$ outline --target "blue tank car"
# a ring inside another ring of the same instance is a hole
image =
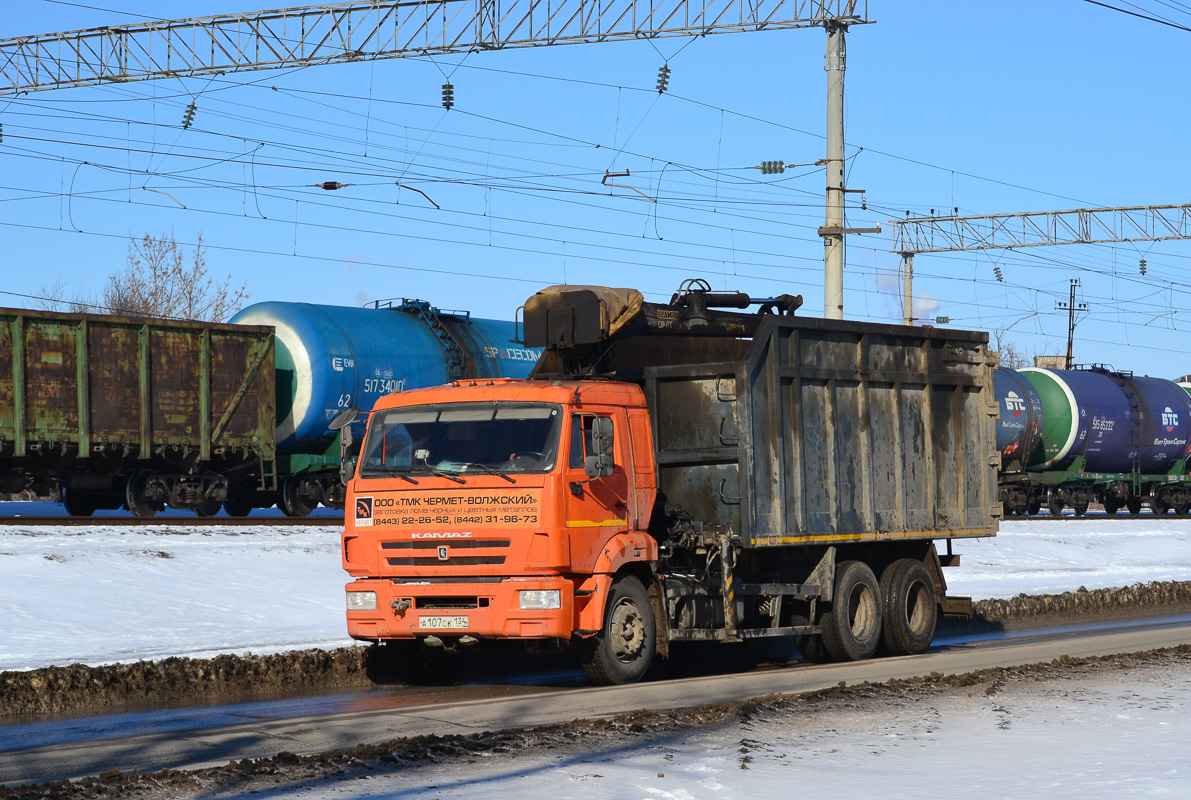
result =
[[[999,428],[1004,430],[1005,443],[1012,449],[1020,444],[1012,435],[1022,425],[1011,413],[1019,404],[1009,393],[1024,397],[1018,380],[1026,380],[1040,401],[1041,414],[1035,414],[1041,434],[1019,460],[1008,459],[999,434],[998,446],[1002,451],[1001,493],[1006,513],[1032,514],[1045,504],[1054,515],[1069,505],[1080,515],[1097,499],[1111,515],[1124,506],[1136,515],[1147,497],[1154,513],[1187,513],[1191,505],[1191,479],[1187,469],[1191,453],[1191,393],[1176,382],[1099,368],[1064,370],[1032,368],[998,371],[998,399],[1001,403]],[[1038,409],[1026,401],[1031,412]]]
[[[272,326],[275,330],[277,385],[277,443],[279,473],[283,476],[280,498],[270,497],[245,483],[238,492],[234,488],[225,506],[229,514],[244,515],[254,506],[268,506],[277,501],[288,515],[303,516],[320,503],[341,508],[344,494],[338,475],[339,458],[338,435],[327,426],[338,414],[348,408],[370,409],[380,396],[399,391],[443,384],[459,378],[528,377],[541,351],[516,345],[514,323],[473,318],[466,312],[445,312],[421,301],[405,301],[362,308],[283,302],[264,302],[247,307],[232,318],[233,323]],[[363,434],[364,420],[355,422],[354,438],[358,441]]]

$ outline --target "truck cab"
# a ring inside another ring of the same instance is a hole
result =
[[[647,529],[656,494],[652,439],[643,393],[637,385],[615,382],[492,380],[461,380],[445,386],[385,396],[373,410],[355,473],[348,486],[349,506],[343,537],[343,566],[355,580],[348,585],[348,634],[364,641],[394,641],[408,662],[444,664],[454,650],[485,639],[561,640],[594,635],[603,628],[605,602],[615,576],[634,576],[642,590],[650,585],[658,545]],[[629,642],[640,637],[640,650],[653,631],[629,631]],[[612,658],[645,671],[630,652]],[[625,623],[630,629],[646,615],[629,612]]]

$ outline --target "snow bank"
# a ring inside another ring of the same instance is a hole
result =
[[[310,647],[334,647],[350,644],[343,621],[343,587],[349,577],[341,570],[338,524],[323,527],[281,528],[264,525],[239,528],[146,526],[141,528],[0,526],[0,672],[71,663],[99,664],[180,655],[198,657],[250,651],[258,654]],[[1133,520],[1009,521],[996,538],[955,542],[954,550],[963,555],[963,567],[947,571],[950,591],[979,599],[1128,585],[1140,581],[1191,580],[1191,520],[1143,518]]]

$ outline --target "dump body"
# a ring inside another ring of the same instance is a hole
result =
[[[273,330],[262,327],[34,311],[25,309],[0,309],[0,465],[8,485],[47,478],[89,490],[124,489],[121,483],[134,469],[179,470],[244,468],[275,458]]]
[[[769,316],[740,361],[645,369],[644,386],[656,433],[659,485],[668,502],[679,504],[696,519],[733,530],[747,547],[913,538],[926,539],[993,535],[1000,512],[997,494],[996,407],[984,333]]]

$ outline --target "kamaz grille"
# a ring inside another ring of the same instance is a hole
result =
[[[435,567],[450,567],[492,565],[500,565],[506,563],[506,555],[461,555],[458,551],[466,551],[496,549],[508,549],[512,543],[510,539],[494,540],[424,540],[380,543],[382,550],[398,550],[410,552],[409,557],[390,557],[386,559],[388,564],[392,566]]]

